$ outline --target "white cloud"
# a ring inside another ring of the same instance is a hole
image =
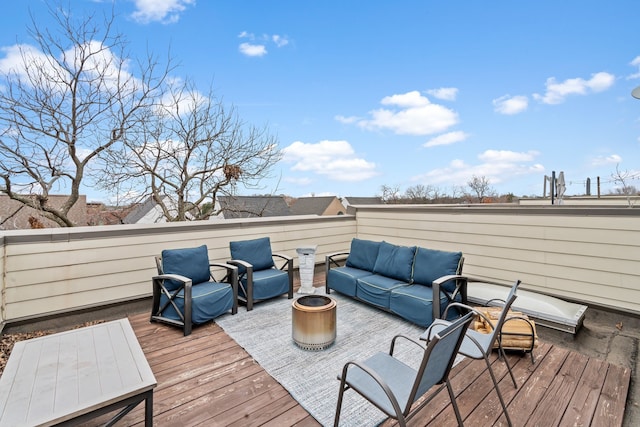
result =
[[[463,141],[469,137],[468,133],[461,131],[454,131],[437,136],[433,138],[426,142],[423,146],[426,147],[432,147],[442,145],[448,145]]]
[[[613,155],[605,156],[600,156],[592,158],[591,163],[594,166],[600,166],[604,165],[617,164],[623,161],[621,156],[616,154],[611,154]]]
[[[524,111],[528,108],[528,97],[524,96],[514,96],[506,95],[499,98],[493,100],[494,110],[495,111],[501,114],[510,115],[518,114]]]
[[[640,56],[636,56],[630,63],[631,66],[637,67],[640,69]],[[640,70],[639,71],[639,72],[632,74],[627,77],[627,79],[636,79],[640,78]]]
[[[341,115],[337,115],[333,118],[336,120],[341,123],[346,124],[352,124],[360,120],[358,117],[354,116],[346,117]]]
[[[317,143],[305,143],[297,141],[282,150],[284,155],[282,160],[286,163],[293,163],[291,170],[296,171],[314,173],[336,181],[349,181],[353,182],[365,180],[377,175],[375,163],[369,162],[361,158],[356,157],[352,146],[346,141],[333,141],[325,140]]]
[[[287,38],[279,35],[274,35],[271,37],[273,42],[275,43],[277,47],[281,47],[285,46],[289,44],[289,42]]]
[[[474,175],[486,177],[492,185],[508,181],[516,176],[535,174],[540,174],[544,172],[544,166],[533,161],[540,154],[536,151],[522,152],[517,152],[502,150],[488,150],[477,155],[480,162],[475,165],[469,164],[459,159],[455,159],[446,167],[435,169],[412,178],[416,182],[425,182],[432,185],[447,184],[466,187]]]
[[[440,88],[436,89],[432,89],[427,91],[428,94],[438,99],[450,101],[454,101],[457,97],[458,89],[456,88]]]
[[[358,120],[357,123],[361,128],[369,130],[390,130],[397,134],[416,135],[430,135],[445,131],[458,123],[458,114],[454,111],[440,105],[433,104],[424,96],[417,91],[412,91],[407,93],[388,96],[381,100],[381,104],[393,108],[382,108],[370,112],[371,120]]]
[[[592,77],[588,80],[578,78],[568,79],[562,82],[558,83],[554,77],[548,78],[546,82],[546,92],[544,95],[536,94],[533,95],[536,100],[546,104],[559,104],[565,101],[566,97],[573,95],[586,95],[590,93],[600,92],[608,89],[615,83],[615,76],[609,73],[603,72],[592,74]]]
[[[195,0],[133,0],[137,9],[132,14],[133,19],[144,24],[156,21],[165,24],[176,23],[179,19],[181,13],[185,11],[188,6],[195,5]]]
[[[240,38],[247,39],[251,42],[244,42],[239,45],[239,51],[246,56],[255,57],[260,57],[268,54],[267,47],[268,44],[272,44],[279,48],[283,47],[289,44],[288,38],[284,36],[275,34],[271,35],[265,34],[258,37],[254,34],[243,30],[238,36]]]
[[[506,163],[519,162],[526,162],[533,161],[540,153],[536,151],[521,152],[517,152],[506,150],[486,150],[486,151],[478,155],[479,159],[485,162],[492,163],[496,162],[501,163],[508,162]]]
[[[266,55],[267,53],[266,47],[264,45],[254,44],[248,43],[247,42],[239,44],[239,51],[243,54],[247,56],[256,57],[260,57]]]

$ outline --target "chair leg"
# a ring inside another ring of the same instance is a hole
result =
[[[509,363],[507,359],[506,354],[503,349],[500,345],[499,349],[499,353],[501,353],[503,359],[505,364],[506,365],[511,378],[515,388],[518,389],[517,384]]]
[[[463,422],[459,409],[457,405],[456,398],[451,385],[449,381],[447,379],[446,384],[450,398],[456,417],[459,427],[463,427]]]
[[[339,423],[340,416],[343,397],[344,392],[345,390],[345,386],[344,379],[341,379],[340,384],[340,388],[339,393],[334,421],[334,427],[338,427]]]
[[[491,364],[486,354],[485,353],[484,357],[487,367],[495,388],[497,394],[500,402],[509,427],[512,427],[512,423],[510,419],[506,405],[504,401],[501,393],[496,379],[492,369]]]

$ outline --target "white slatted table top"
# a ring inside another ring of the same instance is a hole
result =
[[[128,319],[114,321],[19,342],[15,344],[0,381],[0,426],[37,425],[51,425],[77,417],[129,397],[138,395],[154,388],[157,383]]]

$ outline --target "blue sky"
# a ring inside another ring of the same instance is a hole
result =
[[[235,105],[242,120],[259,126],[267,125],[276,136],[285,155],[260,193],[302,195],[377,196],[383,184],[405,189],[418,184],[438,188],[441,193],[452,194],[454,187],[465,187],[473,175],[486,177],[498,194],[542,195],[545,174],[564,171],[568,195],[585,193],[585,181],[601,178],[603,194],[616,187],[611,178],[617,167],[636,178],[627,182],[640,188],[640,101],[631,97],[630,91],[640,84],[640,4],[637,0],[489,1],[437,0],[359,1],[293,1],[117,0],[115,5],[117,29],[128,37],[132,54],[144,57],[148,49],[159,55],[170,51],[180,65],[175,77],[192,77],[204,93],[211,85],[226,104]],[[4,3],[0,24],[0,62],[16,42],[28,42],[29,8],[42,27],[51,20],[41,0]],[[69,0],[74,11],[109,9],[111,1]],[[101,197],[88,192],[90,201]]]

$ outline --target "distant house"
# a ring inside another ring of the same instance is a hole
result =
[[[381,197],[354,197],[351,196],[342,198],[342,203],[345,208],[349,206],[358,205],[379,205],[384,204]]]
[[[287,216],[292,214],[284,196],[219,196],[217,199],[216,209],[221,209],[221,216],[225,219],[240,218],[263,217]]]
[[[338,198],[334,196],[327,197],[302,197],[295,200],[290,208],[293,215],[342,215],[346,213],[346,207],[342,205],[342,204]]]
[[[28,207],[17,201],[13,200],[6,194],[0,194],[0,230],[10,230],[40,228],[56,228],[61,227],[57,223],[48,219],[41,215],[40,211]],[[87,211],[86,196],[81,195],[78,200],[68,213],[68,217],[75,226],[84,226],[88,225],[87,216]],[[61,207],[69,196],[65,195],[49,195],[49,203],[55,207]],[[36,197],[35,195],[30,197]]]
[[[137,205],[129,214],[124,217],[123,222],[125,224],[146,224],[161,223],[168,222],[161,208],[152,197],[154,196],[149,196],[143,203]],[[171,200],[167,197],[163,198],[165,205],[171,205]],[[193,219],[187,211],[186,215],[187,219]],[[173,214],[177,213],[177,209],[172,213]],[[171,206],[168,206],[168,209],[172,209]]]

